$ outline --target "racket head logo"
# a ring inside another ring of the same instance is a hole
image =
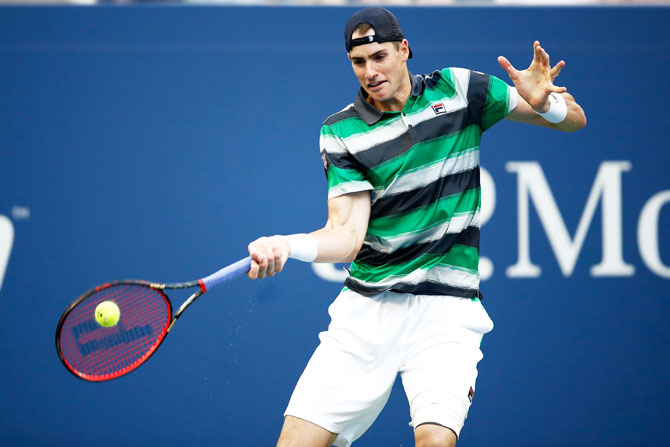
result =
[[[66,309],[59,321],[56,333],[56,346],[59,357],[68,370],[79,378],[90,381],[103,381],[113,379],[129,373],[145,362],[156,350],[165,338],[172,315],[171,303],[163,291],[152,288],[148,282],[130,280],[104,284],[85,293]],[[112,299],[119,307],[123,316],[116,325],[108,327],[101,326],[95,319],[95,309],[98,304]]]
[[[59,320],[55,339],[57,352],[66,369],[79,378],[90,381],[103,381],[117,378],[134,370],[145,362],[159,348],[176,321],[184,311],[207,290],[248,273],[251,263],[251,257],[247,256],[199,280],[185,282],[162,284],[136,280],[118,281],[101,285],[83,294],[64,311]],[[174,313],[164,289],[186,289],[199,287]],[[108,301],[114,302],[114,318],[120,317],[115,325],[101,324],[96,320],[95,307]]]

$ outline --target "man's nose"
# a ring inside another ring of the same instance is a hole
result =
[[[376,69],[375,69],[372,61],[368,61],[366,64],[366,68],[365,75],[368,80],[372,80],[377,74],[377,73]]]

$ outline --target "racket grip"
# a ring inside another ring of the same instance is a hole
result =
[[[225,267],[214,273],[204,278],[199,280],[200,287],[203,292],[205,292],[214,287],[224,282],[238,277],[248,272],[251,265],[251,257],[249,256]]]

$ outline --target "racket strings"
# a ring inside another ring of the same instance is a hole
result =
[[[106,380],[126,373],[142,364],[155,350],[165,336],[167,327],[170,321],[171,311],[169,302],[162,292],[141,284],[113,284],[101,287],[78,303],[65,318],[60,333],[60,349],[63,360],[74,373],[90,380]],[[112,301],[119,307],[120,315],[118,323],[111,327],[104,327],[97,323],[94,313],[97,305],[104,301]]]

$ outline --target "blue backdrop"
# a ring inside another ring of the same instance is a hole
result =
[[[238,280],[209,294],[189,309],[155,357],[135,373],[108,383],[92,384],[76,379],[62,367],[53,347],[58,316],[75,297],[97,283],[128,277],[170,282],[199,278],[245,255],[247,243],[260,235],[309,231],[325,223],[326,187],[317,141],[321,121],[353,100],[357,86],[343,49],[342,28],[352,8],[125,7],[3,7],[0,11],[0,335],[2,344],[0,442],[4,445],[274,445],[290,392],[328,322],[327,307],[342,286],[319,275],[307,264],[291,261],[282,275],[263,281]],[[477,394],[459,446],[669,446],[667,426],[669,390],[670,181],[664,171],[670,160],[666,142],[670,8],[399,8],[395,9],[414,51],[409,70],[422,74],[444,66],[463,66],[506,78],[495,57],[505,54],[519,69],[530,63],[532,40],[539,39],[555,61],[568,62],[556,83],[566,86],[588,113],[588,127],[572,135],[508,122],[499,123],[483,137],[482,162],[490,176],[485,185],[487,220],[483,228],[481,252],[486,258],[485,304],[497,327],[484,339]],[[398,384],[387,407],[357,446],[412,446],[407,402]]]

